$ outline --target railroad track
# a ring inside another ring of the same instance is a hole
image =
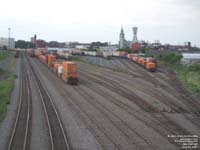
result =
[[[180,107],[179,104],[175,103],[176,102],[172,100],[167,97],[166,97],[164,93],[162,94],[161,92],[161,94],[157,92],[153,89],[149,89],[145,87],[141,87],[137,82],[136,85],[137,83],[137,88],[141,90],[141,91],[145,91],[149,93],[147,94],[154,96],[152,97],[157,97],[159,100],[160,101],[171,109],[170,112],[176,113],[187,112],[184,108]],[[101,74],[104,73],[106,77],[108,77],[112,79],[116,79],[116,81],[120,81],[121,86],[125,84],[124,83],[129,86],[132,87],[133,85],[131,82],[130,84],[130,80],[125,79],[127,78],[121,78],[120,75],[117,75],[117,76],[111,73],[106,73],[99,70],[97,71],[95,71],[96,74],[96,72],[101,73]],[[88,69],[89,72],[91,70],[91,66],[90,68],[85,67]],[[175,93],[171,91],[170,93]],[[166,91],[166,88],[163,89]],[[90,73],[93,73],[94,71],[92,72]],[[165,111],[167,110],[162,110]]]
[[[8,150],[22,150],[29,149],[30,140],[31,132],[31,99],[30,86],[28,78],[28,75],[26,67],[27,67],[24,62],[24,57],[23,53],[20,54],[21,58],[21,64],[20,87],[20,91],[19,102],[16,119],[14,125],[13,129],[9,143],[8,148]]]
[[[170,77],[170,78],[171,79],[167,80],[159,74],[157,73],[155,73],[156,77],[158,77],[166,82],[170,85],[174,87],[174,89],[169,88],[165,86],[161,86],[163,85],[161,84],[157,86],[160,86],[166,91],[171,94],[178,100],[186,106],[190,108],[190,111],[184,109],[180,107],[178,103],[177,103],[173,100],[172,100],[162,95],[161,97],[159,94],[155,94],[161,99],[163,103],[172,108],[175,112],[182,113],[182,114],[185,118],[193,123],[196,127],[200,129],[200,110],[198,106],[200,105],[200,103],[195,99],[196,98],[190,95],[192,94],[188,92],[180,82],[177,77],[174,71],[166,67],[164,68]],[[157,82],[158,83],[156,79],[153,78],[147,74],[142,70],[139,71],[143,74],[144,74],[144,78],[154,84]],[[133,69],[132,66],[129,65],[129,63],[134,63],[123,60],[121,60],[121,62],[128,67]],[[183,94],[181,95],[177,95],[175,91],[174,93],[174,90],[178,91]],[[194,118],[188,117],[187,114],[192,114]]]
[[[123,89],[122,90],[121,85],[120,85],[116,82],[114,82],[109,79],[108,79],[105,77],[95,74],[92,75],[92,76],[88,74],[88,77],[92,80],[99,84],[103,85],[108,88],[112,91],[116,92],[125,97],[131,101],[132,101],[142,109],[147,112],[158,112],[159,110],[155,108],[151,105],[149,104],[145,101],[133,93],[128,89]],[[79,70],[82,70],[82,74],[84,70],[85,69],[80,68]],[[93,72],[87,69],[87,71],[92,73]],[[86,73],[83,74],[87,75]],[[96,77],[98,78],[95,78]]]
[[[76,97],[69,95],[72,94],[68,91],[61,88],[61,89],[63,96],[68,96],[69,98],[66,102],[74,109],[78,110],[79,114],[85,116],[85,115],[88,117],[85,117],[90,119],[92,123],[90,124],[94,124],[96,126],[95,129],[95,131],[97,127],[98,129],[98,130],[102,131],[107,138],[114,144],[115,144],[115,141],[113,141],[112,137],[109,133],[105,132],[103,128],[101,126],[100,127],[96,118],[92,116],[91,115],[88,111],[83,109],[81,105],[81,102],[77,102],[78,97]],[[169,133],[187,133],[183,130],[177,125],[172,122],[162,115],[159,117],[155,117],[155,118],[159,123],[162,127],[169,131]],[[121,147],[117,145],[116,144],[117,149],[121,149]],[[89,71],[86,69],[81,69],[85,71],[83,72]],[[88,75],[92,72],[92,71],[90,72],[85,73]],[[152,118],[151,119],[154,117],[152,113],[152,116],[148,118]],[[90,127],[88,128],[91,130],[93,130]],[[113,84],[111,83],[107,83],[111,85]],[[91,80],[91,78],[87,78],[90,80]],[[166,124],[162,125],[164,121],[164,123]],[[82,119],[85,120],[89,120],[87,119]],[[162,130],[159,132],[163,132]],[[99,138],[98,136],[97,134],[97,138]],[[147,121],[146,124],[148,125]],[[105,78],[101,79],[104,80],[104,79]],[[92,80],[92,81],[96,82],[93,80]],[[131,109],[132,108],[128,109],[131,110]],[[161,118],[164,117],[164,119]],[[169,128],[166,127],[170,126],[169,127]],[[166,133],[165,137],[167,135]],[[93,89],[94,91],[94,86]],[[99,90],[98,88],[97,90]],[[132,113],[134,113],[133,111]],[[84,116],[83,118],[85,118]],[[82,74],[81,75],[82,77]]]
[[[181,128],[176,125],[172,125],[174,124],[172,122],[168,120],[166,116],[165,116],[161,113],[159,114],[162,114],[161,117],[159,117],[155,115],[152,115],[155,113],[150,113],[156,120],[160,122],[160,124],[164,123],[159,121],[161,120],[160,119],[164,120],[163,119],[163,118],[165,119],[165,123],[167,123],[167,119],[168,121],[168,126],[167,126],[164,128],[170,132],[168,133],[178,134],[185,133],[185,134],[187,133],[188,135],[188,132]],[[109,83],[111,84],[114,82],[112,81],[106,81],[109,82],[107,85],[103,83],[96,79],[90,76],[89,75],[82,72],[81,71],[81,76],[85,77],[84,78],[84,80],[90,79],[87,81],[91,80],[89,81],[94,81],[94,82],[103,86],[106,88],[110,89],[110,90],[119,94],[122,96],[123,96],[125,95],[121,95],[115,88],[110,87]],[[100,95],[104,94],[102,95],[106,95],[102,90],[96,87],[97,88],[93,88],[89,86],[87,86],[87,87],[96,92],[100,94]],[[106,98],[110,101],[109,96],[108,94]],[[113,102],[115,102],[114,100]],[[133,112],[132,114],[134,114]],[[146,115],[145,117],[147,117]],[[154,119],[153,121],[155,121]]]
[[[74,95],[73,96],[70,94],[72,93],[67,90],[64,90],[63,88],[63,95],[68,97],[69,98],[67,101],[67,102],[70,106],[72,108],[78,112],[78,114],[86,125],[87,125],[87,127],[90,131],[98,140],[98,141],[101,145],[103,149],[108,149],[105,143],[108,143],[114,147],[114,149],[119,150],[123,150],[125,146],[118,141],[118,137],[113,136],[113,133],[112,133],[105,128],[104,127],[100,122],[100,120],[88,111],[88,109],[84,107],[81,101],[82,99],[79,98]],[[78,94],[81,96],[83,95]],[[114,127],[116,127],[115,124]]]
[[[137,149],[141,150],[146,149],[156,150],[155,146],[149,141],[144,137],[137,132],[139,131],[137,131],[126,122],[123,120],[112,111],[106,107],[98,101],[96,100],[94,96],[89,95],[85,88],[81,87],[74,87],[74,88],[84,99],[89,104],[90,104],[97,110],[102,114],[104,115],[104,117],[108,119],[119,131],[123,133],[123,134],[126,138],[126,140],[130,143],[135,145]],[[117,124],[117,122],[119,122],[123,124]],[[116,120],[117,118],[117,121]]]
[[[36,72],[31,63],[29,59],[31,58],[27,58],[26,57],[26,62],[29,62],[27,63],[29,66],[31,74],[32,73],[34,77],[34,81],[38,90],[42,101],[43,107],[45,114],[47,125],[48,127],[50,140],[51,150],[69,150],[71,149],[68,138],[64,129],[59,115],[54,104],[52,99],[45,86],[41,80],[38,72]],[[27,57],[27,55],[25,56]]]
[[[169,74],[170,78],[171,79],[167,80],[163,77],[157,73],[155,73],[156,77],[158,77],[162,80],[163,80],[167,83],[168,83],[172,86],[176,88],[172,89],[162,85],[157,85],[163,87],[164,89],[178,99],[182,99],[181,103],[182,102],[186,104],[186,106],[190,105],[189,106],[194,113],[200,116],[200,109],[198,107],[200,103],[197,102],[194,97],[191,97],[191,93],[188,93],[188,92],[181,84],[176,75],[175,72],[170,69],[166,68],[165,68],[167,73]],[[156,85],[158,82],[155,78],[153,78],[147,74],[142,70],[139,71],[143,74],[144,74],[144,78],[148,81],[149,81]],[[180,91],[183,95],[178,95],[173,91],[175,90]],[[132,62],[125,62],[125,60],[121,60],[125,63],[124,64],[128,65],[128,63],[134,63]],[[183,94],[184,95],[186,96],[184,98]],[[173,105],[176,105],[174,102]],[[187,101],[184,100],[188,99],[187,100]]]
[[[190,133],[172,121],[165,115],[163,113],[159,113],[159,116],[158,114],[150,113],[147,115],[146,113],[138,112],[136,111],[138,110],[131,110],[133,109],[129,106],[121,102],[120,102],[114,98],[112,98],[112,96],[107,94],[99,88],[98,89],[96,85],[94,89],[94,87],[90,87],[89,83],[88,86],[86,83],[85,87],[86,86],[93,91],[104,97],[109,101],[114,104],[120,107],[120,108],[124,108],[125,111],[129,114],[137,118],[137,119],[145,124],[151,128],[165,138],[167,138],[167,135],[172,135],[170,134],[177,135],[190,135]],[[87,78],[88,78],[88,80],[96,82],[96,80],[82,74],[81,75],[82,77]],[[169,143],[170,142],[176,146],[178,147],[181,146],[173,141],[174,140],[169,139]],[[99,83],[97,83],[97,84],[98,84],[105,86]],[[151,123],[154,122],[153,124]],[[107,88],[106,86],[105,88]]]
[[[99,76],[97,74],[97,78],[94,78],[94,76],[90,76],[89,71],[87,69],[83,69],[81,72],[81,76],[85,76],[85,77],[90,79],[92,81],[96,82],[96,83],[101,85],[104,86],[112,91],[116,92],[120,94],[118,91],[120,89],[116,90],[117,87],[118,89],[119,85],[118,86],[116,85],[110,86],[112,85],[114,81],[110,81],[105,79],[105,77]],[[175,124],[170,120],[169,120],[167,116],[166,116],[162,113],[160,113],[161,115],[162,116],[154,115],[154,113],[152,113],[152,116],[158,120],[162,124],[164,122],[165,126],[167,124],[169,125],[164,127],[169,131],[174,134],[174,133],[181,134],[188,134],[188,132],[179,126]],[[87,70],[87,74],[83,72],[86,70]],[[122,88],[125,90],[127,89]],[[96,79],[99,78],[99,80]],[[115,88],[112,87],[116,86],[115,87]],[[95,90],[94,87],[93,90]],[[122,90],[121,88],[120,90]],[[123,92],[125,92],[124,90]],[[164,120],[166,121],[162,121]]]
[[[193,98],[187,101],[184,97],[180,96],[177,96],[172,89],[168,89],[167,87],[163,89],[170,93],[176,97],[176,99],[180,100],[187,106],[189,106],[191,111],[186,110],[179,105],[174,101],[169,99],[169,98],[159,95],[159,93],[156,93],[156,97],[160,97],[160,100],[162,100],[162,102],[171,108],[172,108],[173,112],[177,112],[182,114],[185,118],[193,124],[199,129],[200,121],[199,112],[197,107],[199,104],[195,101],[193,101]],[[184,129],[179,125],[166,116],[164,113],[160,113],[160,115],[154,115],[152,114],[153,117],[161,123],[159,124],[163,124],[166,126],[163,126],[165,129],[169,131],[169,133],[174,134],[179,134],[188,135],[192,134],[188,131]],[[110,81],[105,79],[106,75],[105,76],[101,76],[98,74],[102,74],[102,71],[104,70],[97,70],[98,73],[91,77],[97,76],[98,77],[94,79],[89,79],[99,84],[102,82],[106,81],[106,84],[111,84],[115,81]],[[88,64],[81,67],[80,67],[81,69],[84,68],[84,71],[82,70],[83,73],[85,70],[86,69],[89,74],[90,71],[90,74],[94,74],[93,66],[92,68],[90,64],[90,67],[88,68],[89,65]],[[153,82],[154,84],[156,80],[151,78],[149,77],[151,76],[146,75],[148,79],[153,80]],[[182,90],[182,92],[185,93],[184,90],[183,91],[182,88],[177,91]],[[97,78],[101,79],[101,81],[97,80]],[[172,80],[175,82],[176,82],[177,78],[176,80]],[[115,77],[113,76],[114,77],[110,79],[114,79]],[[96,90],[96,89],[93,88],[92,90]],[[113,74],[110,74],[111,77]],[[86,75],[87,77],[88,79],[88,75]],[[172,85],[172,84],[173,83],[169,84]],[[190,116],[187,115],[191,114],[190,115]],[[95,69],[96,71],[96,66]],[[99,91],[97,90],[98,93]]]
[[[63,88],[61,88],[61,91],[63,91],[63,96],[69,97],[69,99],[65,102],[69,103],[70,107],[71,107],[79,112],[80,116],[84,116],[83,115],[87,117],[87,121],[89,119],[91,123],[90,124],[88,127],[93,134],[98,138],[101,145],[104,149],[107,149],[104,144],[106,143],[102,142],[102,138],[101,140],[98,132],[101,131],[101,132],[105,137],[106,138],[112,143],[115,148],[115,149],[119,150],[123,150],[124,148],[124,146],[117,142],[115,141],[117,141],[116,137],[115,137],[110,133],[105,130],[99,122],[99,119],[98,119],[93,115],[90,113],[89,113],[87,109],[84,109],[84,107],[81,102],[77,102],[82,100],[77,100],[80,99],[73,96],[71,96],[71,93]],[[134,140],[131,141],[130,136],[129,138],[129,142],[133,144],[134,144]],[[137,149],[142,149],[141,146],[137,146]],[[82,117],[82,118],[84,121],[85,123],[85,117]],[[118,128],[116,124],[113,125]],[[124,132],[122,129],[119,131]],[[82,97],[83,97],[80,93],[79,95]],[[90,127],[94,125],[94,128]],[[149,149],[153,150],[155,149],[151,148]],[[111,122],[113,123],[112,119]],[[136,143],[135,143],[136,145],[138,144]],[[128,136],[127,134],[126,136]]]
[[[110,80],[106,78],[105,77],[101,77],[101,78],[103,78],[105,82],[105,84],[111,83],[112,88],[116,88],[115,89],[117,92],[116,87],[118,88],[118,89],[123,91],[122,94],[125,93],[126,93],[125,96],[128,96],[127,92],[130,93],[132,93],[132,91],[131,91],[124,86],[123,87],[124,82],[131,87],[132,85],[129,81],[120,77],[116,77],[116,76],[112,74],[109,74],[104,76],[112,78],[111,79],[111,80],[116,79],[116,81],[121,81],[120,84],[120,85],[116,82],[110,82]],[[163,103],[173,110],[173,112],[186,112],[185,110],[172,101],[168,99],[168,98],[163,95],[161,96],[158,92],[157,94],[154,90],[148,89],[149,92],[152,92],[148,94],[151,94],[149,95],[153,94],[154,98],[156,96]],[[95,74],[92,72],[90,73],[93,73],[95,77],[96,76],[100,78],[100,76],[97,74]],[[90,68],[84,67],[87,68],[87,69],[89,73],[91,69],[91,66]],[[135,96],[131,96],[136,98],[138,99],[142,99]],[[146,89],[141,89],[141,91],[145,90]],[[101,73],[103,72],[99,71],[97,72]],[[119,88],[122,87],[122,89]],[[139,106],[141,106],[140,104]],[[97,80],[96,81],[97,83]]]

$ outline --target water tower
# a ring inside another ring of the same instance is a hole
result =
[[[133,30],[133,43],[137,42],[137,35],[138,27],[134,27],[132,28]]]

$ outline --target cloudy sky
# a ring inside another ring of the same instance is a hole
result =
[[[8,27],[11,27],[11,36],[17,40],[20,39],[29,40],[32,35],[37,34],[38,38],[43,39],[47,41],[56,40],[61,42],[66,41],[90,42],[95,41],[109,41],[113,43],[117,43],[119,39],[119,34],[121,26],[124,26],[125,35],[127,40],[132,40],[132,27],[135,26],[139,27],[138,34],[138,39],[152,42],[159,39],[163,43],[182,44],[186,41],[191,41],[193,46],[194,45],[200,46],[200,0],[1,0],[0,17],[0,37],[8,37]]]

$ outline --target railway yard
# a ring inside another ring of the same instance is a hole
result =
[[[38,150],[67,150],[166,150],[180,150],[183,143],[175,142],[180,140],[180,136],[194,136],[198,141],[200,134],[200,101],[183,87],[172,70],[163,66],[158,66],[155,72],[150,72],[137,64],[127,59],[114,57],[109,59],[99,57],[83,56],[78,56],[73,60],[77,66],[77,74],[69,74],[73,77],[78,76],[77,85],[73,85],[67,84],[62,80],[63,76],[58,77],[54,70],[49,68],[47,64],[42,63],[37,57],[30,57],[27,52],[20,52],[16,65],[18,66],[18,84],[17,96],[15,96],[13,102],[17,106],[13,110],[12,116],[6,129],[0,125],[0,132],[5,129],[6,133],[0,135],[0,149],[25,150],[25,149]],[[193,149],[199,149],[199,142]],[[66,61],[60,58],[59,62]]]

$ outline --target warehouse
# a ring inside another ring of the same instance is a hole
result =
[[[4,47],[14,49],[15,47],[15,39],[14,38],[10,38],[10,44],[9,45],[11,46],[8,46],[9,40],[9,38],[0,37],[0,47],[3,48]]]
[[[181,61],[183,64],[191,64],[200,63],[200,53],[183,53],[182,55],[183,57]]]

